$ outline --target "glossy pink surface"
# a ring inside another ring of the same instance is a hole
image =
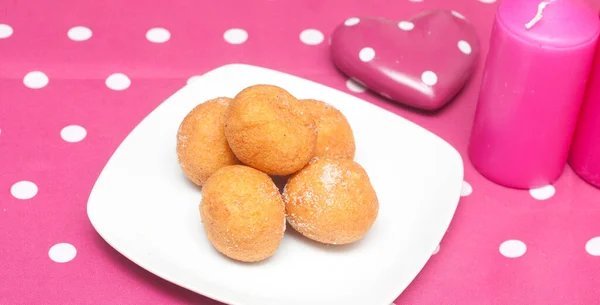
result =
[[[499,5],[490,41],[490,50],[488,54],[470,143],[470,159],[479,172],[491,180],[506,186],[518,188],[533,188],[553,183],[561,174],[565,165],[592,61],[600,25],[597,17],[590,8],[575,0],[556,0],[548,5],[543,12],[543,18],[528,31],[524,26],[537,14],[539,0],[504,0]]]
[[[383,96],[399,103],[425,110],[436,110],[448,103],[462,89],[473,73],[479,56],[480,44],[476,33],[471,24],[460,15],[447,10],[423,11],[409,20],[393,21],[385,18],[367,17],[355,17],[348,19],[337,28],[332,35],[331,46],[331,56],[337,67],[346,74]]]
[[[585,180],[596,187],[600,187],[600,44],[598,44],[596,55],[589,82],[574,136],[569,159],[570,166]]]

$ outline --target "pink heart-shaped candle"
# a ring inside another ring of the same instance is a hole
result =
[[[480,45],[475,29],[461,14],[444,10],[423,11],[409,21],[393,21],[382,18],[370,17],[354,17],[347,20],[335,29],[331,41],[331,56],[337,67],[344,73],[370,89],[387,98],[402,104],[425,110],[435,110],[445,105],[457,95],[470,78],[476,66]]]

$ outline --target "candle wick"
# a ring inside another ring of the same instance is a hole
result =
[[[538,9],[536,14],[531,21],[530,21],[524,26],[528,29],[530,29],[542,19],[543,15],[543,11],[546,7],[546,6],[552,2],[556,1],[554,0],[548,0],[542,2],[538,5]]]

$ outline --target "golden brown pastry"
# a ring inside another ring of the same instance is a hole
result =
[[[349,123],[344,115],[336,108],[322,101],[310,99],[300,101],[306,104],[306,108],[313,117],[317,125],[318,135],[317,142],[316,157],[342,158],[352,160],[355,155],[355,141],[353,133]]]
[[[219,97],[200,104],[191,110],[186,116],[180,125],[177,134],[177,143],[176,150],[179,163],[185,175],[195,184],[201,186],[212,173],[225,166],[232,165],[240,163],[230,148],[224,135],[225,113],[231,101],[231,98]]]
[[[291,177],[285,187],[283,195],[289,224],[297,231],[306,237],[325,244],[348,244],[362,239],[370,229],[377,217],[379,205],[377,196],[364,169],[354,161],[342,159],[319,158],[314,160],[306,167]]]
[[[269,176],[255,169],[241,165],[222,167],[214,173],[206,182],[202,189],[202,198],[200,206],[200,214],[208,239],[217,250],[226,256],[239,261],[248,262],[255,262],[263,260],[273,255],[276,251],[283,237],[286,225],[284,204],[278,189]]]
[[[317,142],[317,129],[313,118],[305,109],[302,103],[285,90],[276,86],[268,85],[255,85],[242,90],[233,100],[226,114],[225,135],[230,146],[237,158],[247,165],[271,175],[283,176],[291,174],[299,170],[307,164],[314,155]]]

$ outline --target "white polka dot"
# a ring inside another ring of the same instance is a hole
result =
[[[524,255],[527,249],[526,244],[519,240],[507,240],[502,243],[499,248],[500,253],[504,256],[510,258],[515,258]]]
[[[472,191],[473,191],[472,187],[467,181],[463,181],[461,188],[460,196],[463,197],[471,195]]]
[[[200,75],[196,75],[191,77],[187,80],[187,83],[188,85],[198,81],[200,80],[202,76]]]
[[[39,89],[45,87],[49,82],[49,78],[43,72],[37,71],[33,71],[26,74],[23,80],[24,84],[28,87],[34,89]]]
[[[6,24],[0,24],[0,39],[8,38],[9,37],[13,34],[13,30],[12,27]]]
[[[228,29],[224,34],[224,37],[225,41],[231,44],[241,44],[245,42],[248,38],[248,34],[245,30],[236,28],[232,29]]]
[[[38,192],[38,188],[36,184],[30,181],[22,181],[15,183],[11,188],[11,195],[17,199],[24,200],[33,198],[37,193]]]
[[[72,244],[66,243],[58,243],[51,247],[48,252],[48,255],[52,261],[59,263],[65,263],[70,261],[74,259],[77,253],[76,248]]]
[[[63,128],[60,133],[62,139],[66,141],[67,142],[73,143],[78,142],[82,140],[86,137],[87,133],[86,129],[80,126],[76,125],[70,125]]]
[[[430,71],[426,71],[421,75],[421,79],[423,83],[429,86],[433,86],[438,82],[438,78],[436,74],[434,72]]]
[[[600,256],[600,236],[598,236],[591,239],[586,243],[585,248],[588,253],[593,256]]]
[[[90,39],[92,36],[92,32],[89,28],[82,26],[77,26],[68,30],[67,36],[72,40],[75,41],[84,41]]]
[[[146,37],[150,42],[157,43],[163,43],[169,40],[171,36],[170,32],[167,29],[163,28],[152,28],[146,32]]]
[[[314,29],[306,29],[301,32],[299,37],[301,41],[305,44],[310,45],[317,45],[321,43],[324,39],[324,35],[318,30]]]
[[[343,23],[347,26],[353,26],[359,23],[360,21],[360,19],[356,17],[353,17],[348,19]]]
[[[469,55],[472,51],[472,49],[469,43],[463,40],[460,40],[457,45],[458,45],[459,50],[465,54]]]
[[[359,93],[364,92],[366,91],[366,87],[361,82],[351,78],[346,81],[346,85],[349,90],[353,92]]]
[[[105,82],[108,88],[119,91],[127,89],[131,84],[131,82],[129,78],[124,74],[120,73],[115,73],[113,74],[112,74],[108,77],[107,78]]]
[[[440,245],[437,245],[432,254],[434,255],[438,253],[440,249]]]
[[[480,2],[488,4],[494,3],[497,1],[495,0],[479,0]]]
[[[365,47],[360,50],[359,55],[360,60],[364,62],[368,62],[374,59],[375,55],[375,50],[369,47]]]
[[[409,31],[414,29],[414,23],[413,23],[409,21],[401,21],[398,23],[398,27],[403,30],[405,31]]]
[[[453,15],[458,18],[462,19],[466,19],[465,16],[456,11],[453,10],[451,11],[452,15]]]
[[[530,189],[529,193],[534,199],[541,200],[545,200],[550,198],[555,194],[555,190],[554,186],[550,185],[546,185],[548,186],[539,187],[539,188]]]

